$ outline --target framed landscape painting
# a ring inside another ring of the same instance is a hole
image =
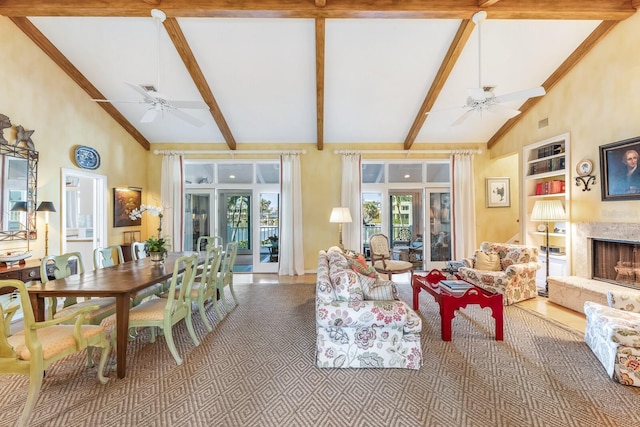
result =
[[[600,159],[602,195],[602,201],[627,200],[640,200],[640,169],[638,166],[640,154],[640,136],[600,146]]]
[[[130,219],[129,216],[133,209],[140,207],[141,201],[141,190],[125,188],[114,188],[113,192],[114,194],[114,227],[121,227],[141,225],[141,217],[134,220]]]
[[[507,177],[499,177],[497,178],[486,178],[486,207],[490,208],[503,207],[510,207],[510,179]]]

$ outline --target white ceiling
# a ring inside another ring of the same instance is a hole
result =
[[[237,143],[317,143],[315,19],[307,18],[177,18],[178,23]],[[460,19],[346,19],[326,19],[324,109],[324,143],[403,143],[461,23]],[[123,82],[157,85],[157,34],[155,21],[150,17],[33,17],[29,19],[107,99],[136,101],[141,97]],[[490,15],[482,26],[482,85],[495,86],[495,94],[500,95],[541,85],[602,21],[596,20],[492,20]],[[478,87],[478,44],[476,27],[453,68],[433,108],[437,113],[429,114],[414,142],[486,143],[507,120],[491,113],[475,116],[458,126],[449,126],[463,111],[451,108],[464,106],[468,88]],[[139,123],[146,106],[134,103],[113,104],[150,142],[203,143],[226,142],[209,112],[205,110],[187,110],[206,124],[198,128],[169,115],[150,123]],[[160,91],[172,100],[203,100],[165,29],[161,27]],[[517,109],[525,100],[506,105]]]

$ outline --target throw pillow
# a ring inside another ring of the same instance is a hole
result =
[[[350,270],[332,269],[330,272],[330,279],[334,287],[336,299],[342,301],[363,301],[363,293],[361,288],[361,284],[356,273]]]
[[[394,300],[398,299],[397,289],[395,283],[392,281],[380,279],[376,277],[371,277],[359,275],[364,300]]]
[[[500,256],[496,253],[486,253],[482,251],[477,251],[475,254],[475,261],[474,268],[479,270],[490,271],[501,271]]]
[[[364,276],[375,277],[376,271],[374,267],[366,264],[366,261],[362,255],[360,255],[356,258],[348,260],[348,264],[352,270]]]

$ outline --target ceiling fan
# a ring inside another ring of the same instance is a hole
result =
[[[489,86],[482,86],[481,35],[481,23],[485,20],[487,15],[486,11],[479,11],[473,15],[472,20],[478,27],[478,58],[479,88],[468,88],[468,95],[465,106],[457,107],[466,111],[450,125],[455,126],[462,123],[475,113],[479,113],[481,115],[485,112],[495,113],[511,119],[521,113],[519,110],[507,107],[500,104],[518,100],[524,100],[529,98],[541,96],[546,93],[545,89],[541,86],[497,96],[494,93],[495,87]]]
[[[137,103],[147,105],[147,110],[139,121],[142,123],[149,123],[165,113],[171,114],[195,126],[200,127],[205,123],[180,109],[208,109],[207,104],[201,101],[181,101],[168,99],[165,95],[160,92],[160,40],[161,24],[166,20],[166,14],[162,11],[158,9],[151,9],[151,17],[156,21],[158,38],[157,53],[157,79],[156,86],[151,85],[139,84],[138,85],[126,82],[124,83],[142,96],[142,99],[137,101],[125,101],[94,99],[92,100],[98,102],[121,103]]]

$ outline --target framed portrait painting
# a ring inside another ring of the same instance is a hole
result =
[[[113,188],[114,200],[114,227],[136,226],[141,225],[141,217],[134,220],[130,219],[129,216],[133,209],[140,207],[141,201],[141,190],[125,188]]]
[[[640,154],[640,137],[633,138],[600,146],[600,159],[602,195],[602,201],[627,200],[640,200],[640,169],[638,166]]]
[[[499,177],[495,178],[486,178],[486,207],[490,208],[503,207],[510,207],[510,179],[507,177]]]

